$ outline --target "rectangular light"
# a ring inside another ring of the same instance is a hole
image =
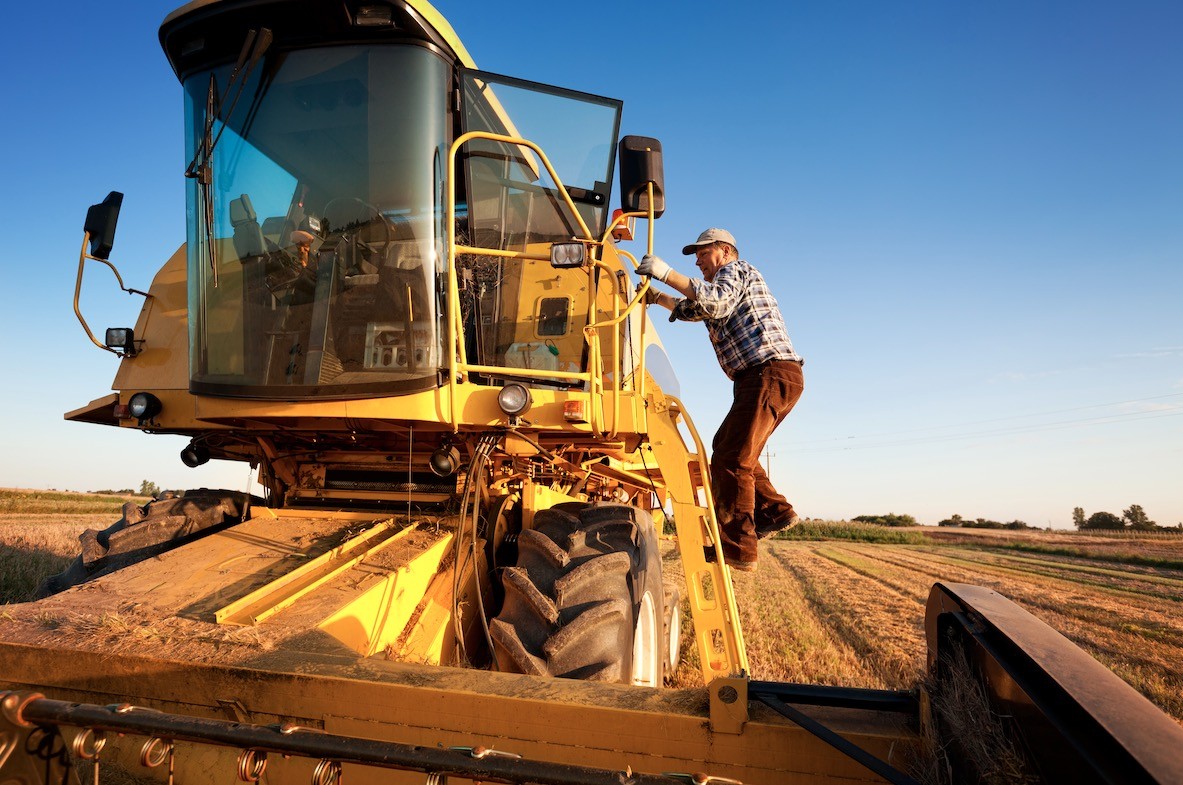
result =
[[[365,5],[357,8],[354,20],[354,25],[360,27],[368,27],[391,26],[393,23],[392,12],[390,6]]]
[[[123,352],[126,354],[135,354],[135,349],[134,332],[132,328],[107,328],[105,335],[105,344],[108,348]]]
[[[581,242],[552,243],[550,261],[553,268],[563,269],[568,268],[577,268],[583,266],[586,261],[586,246]]]

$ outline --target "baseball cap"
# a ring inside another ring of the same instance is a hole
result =
[[[732,234],[724,229],[716,228],[708,228],[699,235],[697,241],[684,247],[683,252],[684,255],[694,255],[699,246],[707,245],[719,241],[726,242],[734,247],[738,248],[737,244]]]

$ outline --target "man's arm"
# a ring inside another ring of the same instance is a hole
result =
[[[696,300],[697,296],[693,288],[689,277],[675,270],[671,269],[663,282],[684,295],[687,299]]]
[[[676,271],[659,257],[646,254],[636,269],[639,274],[649,276],[674,288],[684,295],[687,305],[693,304],[695,314],[705,318],[717,319],[726,317],[739,301],[745,284],[743,271],[738,267],[736,262],[728,263],[717,270],[711,283],[700,279],[692,279]]]
[[[657,291],[652,285],[646,294],[645,304],[656,304],[672,311],[676,305],[677,300],[670,295]]]
[[[693,299],[687,298],[705,318],[716,319],[726,318],[743,298],[745,283],[744,275],[737,262],[731,262],[720,268],[715,274],[712,281],[708,282],[701,279],[687,279],[694,293]]]
[[[688,299],[695,300],[697,296],[692,286],[690,278],[676,271],[659,257],[647,254],[643,258],[637,269],[638,273],[645,276],[650,276],[674,288]]]

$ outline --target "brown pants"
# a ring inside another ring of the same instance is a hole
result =
[[[743,372],[733,383],[733,404],[715,436],[712,445],[711,472],[716,513],[720,524],[723,552],[727,560],[749,562],[757,559],[757,527],[765,527],[787,519],[793,514],[792,505],[774,488],[759,461],[760,455],[772,433],[793,408],[803,392],[802,366],[792,361],[772,361]]]

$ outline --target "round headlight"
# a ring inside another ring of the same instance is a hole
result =
[[[530,393],[522,384],[512,383],[504,386],[498,394],[498,405],[504,413],[512,417],[519,417],[528,411],[532,403]]]
[[[185,465],[190,468],[194,468],[203,465],[209,461],[211,457],[208,448],[202,444],[192,443],[180,452],[180,458]]]
[[[439,477],[448,477],[456,473],[460,463],[460,454],[456,447],[449,445],[445,445],[434,451],[430,457],[429,466],[432,472]]]
[[[159,399],[155,396],[149,393],[140,392],[131,396],[128,405],[128,410],[132,416],[141,421],[147,420],[152,418],[162,410],[162,405]]]

